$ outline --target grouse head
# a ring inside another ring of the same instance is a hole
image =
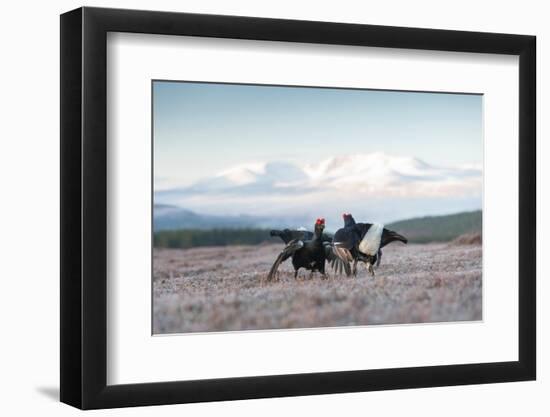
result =
[[[322,233],[325,227],[325,219],[323,218],[319,218],[316,220],[315,227],[315,232],[319,234]]]
[[[355,221],[353,217],[350,213],[343,213],[342,217],[343,217],[345,227],[352,226],[355,224]]]

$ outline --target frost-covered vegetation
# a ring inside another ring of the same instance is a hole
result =
[[[482,320],[482,248],[478,240],[469,238],[449,243],[403,245],[395,243],[385,248],[381,266],[377,269],[375,278],[369,277],[362,266],[357,278],[333,275],[323,280],[318,273],[311,276],[302,269],[298,280],[294,280],[290,261],[281,265],[278,282],[265,282],[265,277],[282,244],[266,244],[255,246],[235,246],[183,249],[154,249],[153,314],[153,333],[203,332],[240,330],[325,327],[360,325],[439,322],[474,320]]]

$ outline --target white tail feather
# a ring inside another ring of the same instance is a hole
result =
[[[362,240],[359,245],[359,251],[367,255],[373,256],[377,254],[380,247],[381,239],[384,227],[384,225],[379,223],[375,223],[370,227]]]

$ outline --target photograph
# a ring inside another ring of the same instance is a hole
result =
[[[14,82],[14,106],[24,110],[15,130],[56,155],[36,151],[25,138],[19,141],[31,166],[60,161],[55,179],[59,192],[37,185],[45,169],[24,170],[16,157],[7,179],[29,170],[28,186],[16,187],[24,199],[5,206],[34,210],[51,196],[54,221],[39,221],[60,230],[39,234],[59,240],[58,254],[35,250],[37,285],[28,304],[41,306],[39,315],[15,296],[13,325],[40,341],[52,339],[49,351],[37,356],[31,373],[14,368],[15,379],[35,384],[35,397],[83,410],[160,406],[172,414],[207,403],[236,404],[238,415],[265,413],[264,399],[278,405],[293,397],[289,412],[317,409],[328,415],[349,408],[387,412],[390,402],[396,414],[418,409],[425,415],[441,415],[459,389],[474,397],[463,403],[535,414],[543,399],[538,358],[537,254],[539,231],[540,155],[537,151],[539,35],[547,30],[541,14],[509,10],[495,27],[494,6],[473,16],[470,10],[434,17],[401,6],[381,14],[369,7],[302,8],[295,1],[287,12],[220,7],[161,10],[77,6],[60,14],[58,30],[28,35],[29,49],[48,38],[58,47],[57,60],[32,87],[58,91],[32,96],[47,103],[44,114],[20,106],[22,83]],[[6,236],[25,239],[10,244],[22,257],[9,277],[19,277],[31,258],[27,240],[40,227],[23,234],[13,216],[5,216],[16,228]],[[59,146],[53,146],[40,134],[29,135],[28,128],[49,126],[59,129]],[[43,279],[48,262],[57,269],[59,286]],[[36,72],[36,55],[20,54],[26,66]],[[11,408],[34,399],[21,391]],[[52,25],[43,12],[36,26]],[[437,386],[438,401],[425,401]],[[455,414],[463,416],[472,411],[454,407]],[[42,82],[50,72],[57,82]]]
[[[152,148],[153,152],[152,193],[152,335],[218,332],[325,328],[483,321],[482,219],[483,215],[483,95],[464,92],[438,92],[288,85],[243,84],[179,80],[152,80]]]

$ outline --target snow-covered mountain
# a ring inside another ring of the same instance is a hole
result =
[[[304,170],[315,183],[333,187],[357,187],[361,189],[367,186],[371,190],[390,186],[405,185],[415,181],[428,182],[435,182],[481,174],[480,170],[466,170],[459,167],[451,168],[443,168],[430,165],[416,158],[399,156],[393,156],[382,153],[373,153],[369,154],[360,154],[329,158],[316,164],[306,165]]]
[[[272,162],[247,164],[235,166],[212,177],[201,180],[189,187],[179,190],[184,193],[200,193],[240,191],[255,191],[260,193],[266,191],[279,187],[283,188],[292,185],[297,185],[304,184],[308,181],[308,177],[305,171],[300,167],[288,162],[281,162]]]
[[[221,172],[212,177],[204,179],[188,187],[163,191],[158,193],[187,195],[217,193],[244,193],[265,194],[301,191],[305,193],[332,188],[340,190],[343,188],[352,189],[356,192],[385,192],[396,189],[418,195],[413,185],[422,185],[425,192],[429,183],[441,191],[441,185],[458,184],[473,179],[481,179],[481,169],[473,166],[459,167],[435,167],[414,157],[393,156],[382,153],[371,153],[332,157],[314,164],[300,165],[288,162],[269,162],[240,165]]]
[[[419,207],[425,202],[441,212],[448,212],[481,208],[482,168],[474,165],[449,167],[435,166],[413,157],[390,155],[378,152],[331,157],[316,163],[296,163],[285,161],[275,161],[238,165],[225,170],[211,177],[205,178],[190,186],[155,192],[155,203],[176,205],[194,210],[199,208],[213,213],[266,215],[275,214],[306,214],[316,210],[315,206],[321,204],[324,211],[364,210],[368,207],[372,210],[395,211],[398,207],[390,207],[398,201],[404,207],[414,203],[419,214],[424,214]],[[413,213],[395,213],[395,218],[417,215]],[[428,208],[425,213],[434,212]]]

